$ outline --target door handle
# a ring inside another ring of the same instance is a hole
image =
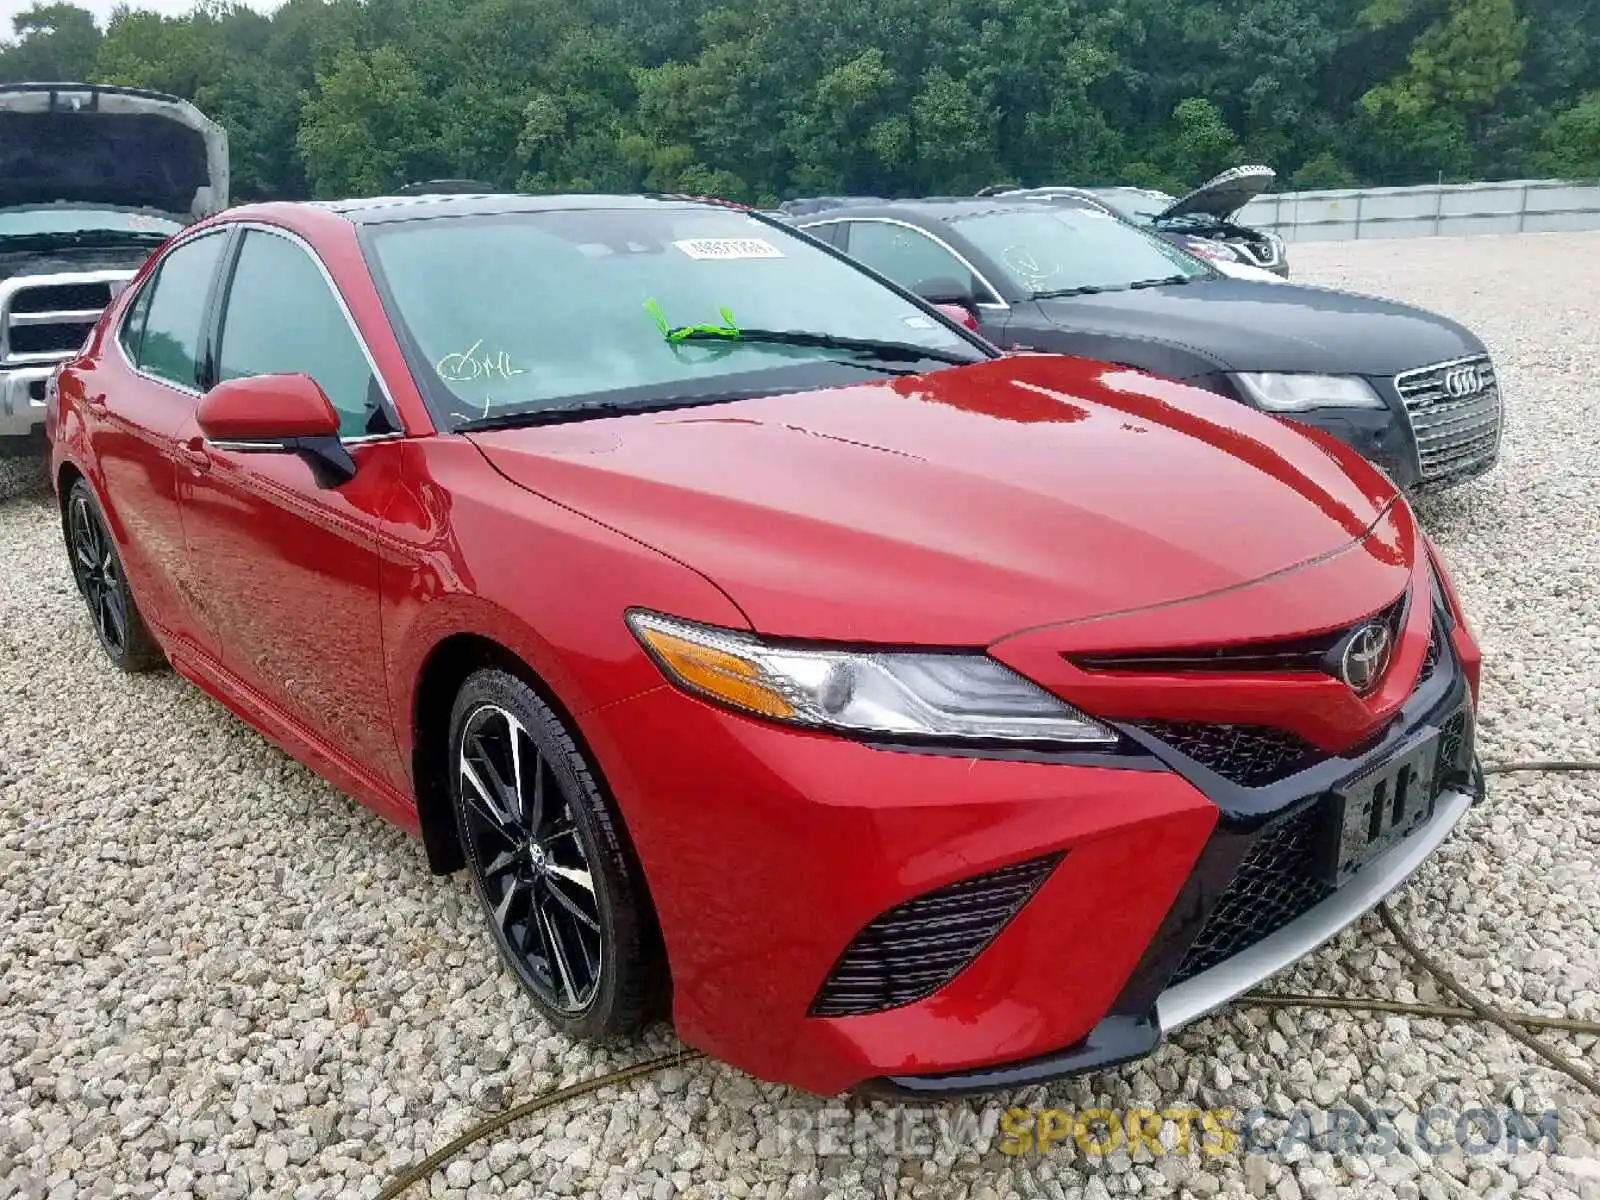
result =
[[[180,444],[179,449],[180,456],[192,469],[198,472],[208,471],[211,467],[212,461],[211,457],[205,446],[203,438],[193,437]]]

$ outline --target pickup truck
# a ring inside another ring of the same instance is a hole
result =
[[[46,385],[57,364],[76,354],[108,303],[158,247],[190,223],[228,206],[228,143],[225,131],[184,100],[142,89],[75,83],[25,83],[0,86],[0,458],[32,452],[43,440]]]

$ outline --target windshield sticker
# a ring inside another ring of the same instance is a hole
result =
[[[926,318],[919,316],[909,316],[904,319],[904,324],[913,329],[923,330],[935,328],[934,324]]]
[[[690,258],[704,260],[778,259],[785,257],[781,250],[762,238],[697,238],[676,241],[672,244]]]
[[[464,352],[447,354],[436,363],[436,371],[442,380],[453,383],[462,383],[493,380],[507,380],[525,373],[523,369],[513,366],[508,352],[481,353],[484,339],[480,339]]]

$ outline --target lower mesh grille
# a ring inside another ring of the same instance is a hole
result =
[[[1335,889],[1316,877],[1317,851],[1325,827],[1324,802],[1319,802],[1261,832],[1247,854],[1170,982],[1175,985],[1218,964],[1252,946],[1329,897]]]
[[[1316,748],[1293,732],[1264,726],[1178,722],[1138,722],[1137,726],[1170,745],[1178,751],[1232,782],[1244,786],[1257,787],[1276,782],[1312,765],[1321,756]]]
[[[979,955],[1031,897],[1061,859],[1058,853],[1010,866],[938,889],[893,908],[873,921],[846,948],[812,1003],[811,1016],[838,1017],[881,1011],[916,1002],[943,987]]]

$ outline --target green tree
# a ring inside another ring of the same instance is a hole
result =
[[[318,75],[316,89],[303,106],[297,142],[313,193],[320,196],[377,194],[410,181],[417,173],[412,168],[429,160],[429,149],[435,140],[434,111],[417,70],[397,48],[386,44],[370,52],[348,50],[339,54],[326,74]]]
[[[1600,91],[1590,91],[1575,104],[1557,115],[1545,135],[1538,158],[1540,169],[1553,177],[1571,179],[1600,179]]]
[[[17,41],[0,56],[0,82],[41,81],[84,81],[90,79],[102,37],[90,12],[71,3],[37,3],[12,18],[13,33]]]

